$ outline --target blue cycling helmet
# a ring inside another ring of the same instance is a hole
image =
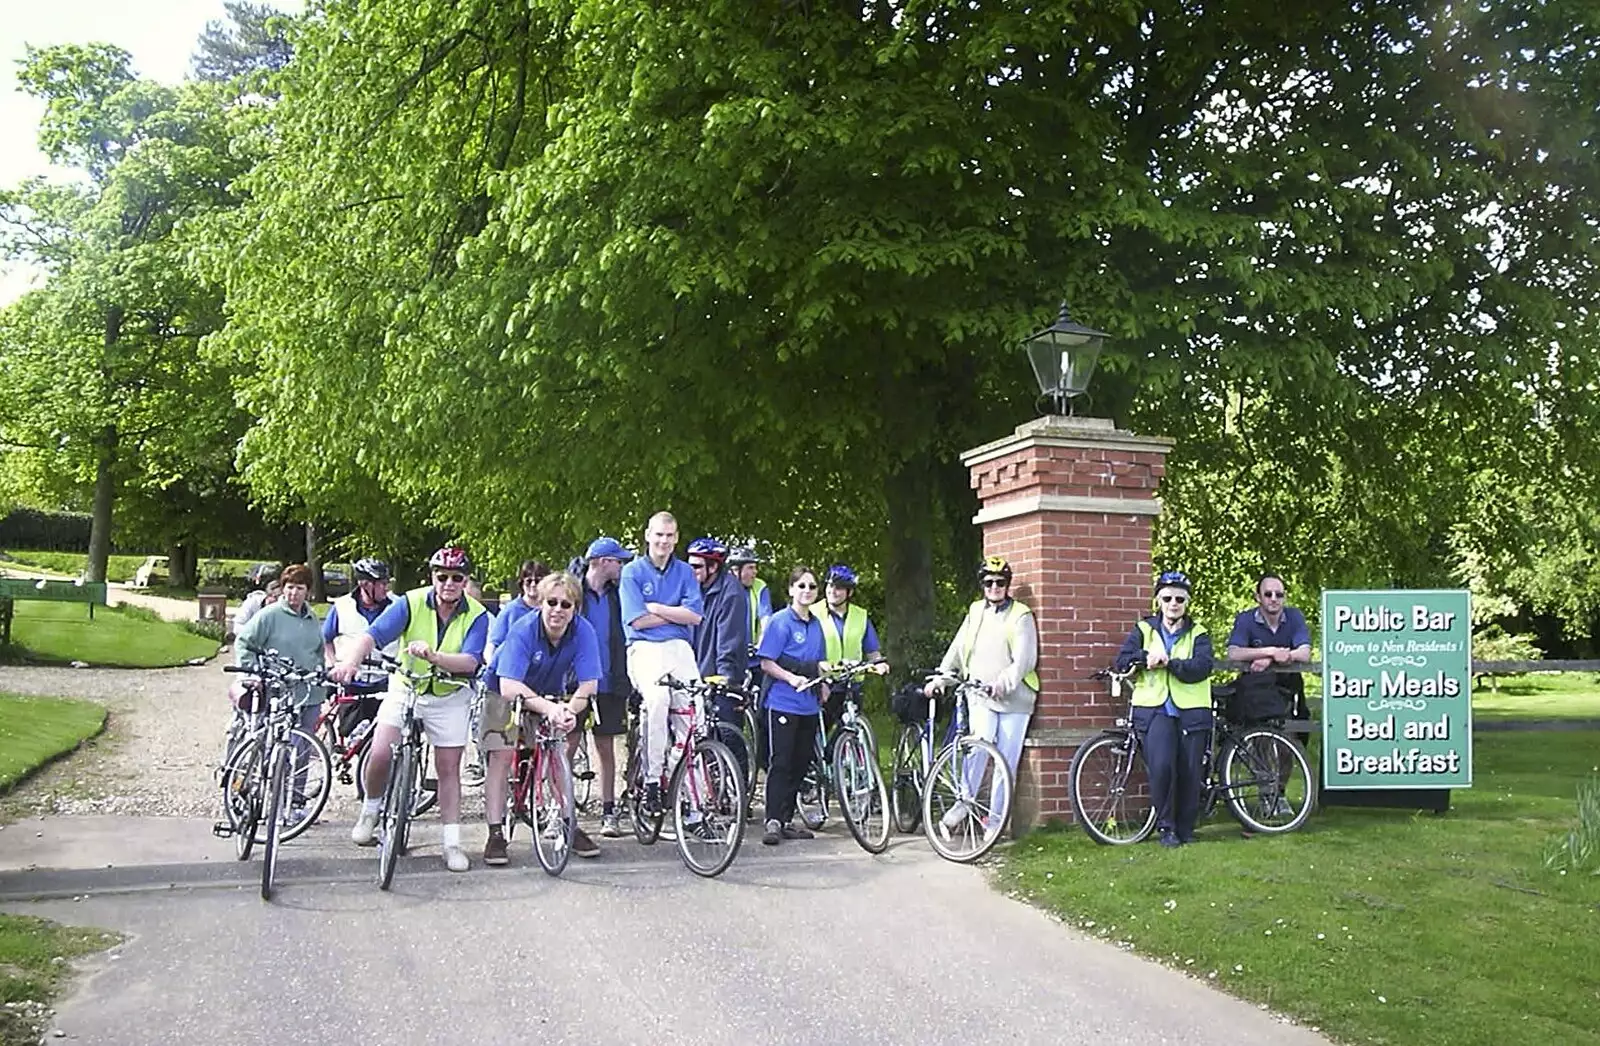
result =
[[[1192,585],[1187,575],[1180,571],[1168,571],[1161,573],[1156,582],[1155,589],[1158,593],[1162,588],[1171,587],[1180,588],[1186,592],[1192,592]]]
[[[699,556],[719,564],[724,562],[728,554],[727,546],[715,538],[709,537],[700,537],[691,541],[686,550],[686,555]]]
[[[829,567],[825,580],[826,584],[838,586],[853,590],[857,583],[857,575],[849,565],[841,563],[836,563]]]

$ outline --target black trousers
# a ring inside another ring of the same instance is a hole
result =
[[[1210,740],[1212,714],[1210,709],[1180,709],[1180,717],[1167,716],[1160,708],[1139,707],[1133,710],[1133,723],[1140,736],[1150,781],[1152,803],[1156,810],[1157,830],[1175,832],[1185,843],[1193,837],[1198,816],[1204,759]]]
[[[802,715],[769,709],[765,709],[768,759],[766,783],[766,820],[776,820],[786,825],[793,817],[797,807],[797,794],[811,760],[819,721],[819,715]]]

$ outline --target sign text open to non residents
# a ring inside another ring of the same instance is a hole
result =
[[[1362,591],[1323,593],[1322,636],[1324,670],[1323,777],[1327,788],[1453,788],[1471,785],[1470,654],[1470,604],[1464,591]]]

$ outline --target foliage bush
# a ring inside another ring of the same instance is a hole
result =
[[[1600,776],[1593,776],[1586,781],[1579,783],[1577,790],[1577,823],[1574,828],[1549,840],[1543,855],[1543,865],[1550,872],[1600,875]]]
[[[35,508],[17,507],[0,519],[0,547],[87,553],[92,519],[87,513],[55,512]]]

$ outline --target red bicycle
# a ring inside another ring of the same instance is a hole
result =
[[[546,719],[540,716],[531,747],[520,743],[510,779],[512,814],[507,823],[508,842],[518,821],[527,825],[532,833],[535,855],[541,867],[551,876],[561,876],[570,858],[577,828],[574,777],[568,756],[565,733],[552,730]]]
[[[364,787],[358,775],[352,772],[370,742],[370,736],[375,723],[376,707],[382,695],[354,691],[347,685],[339,685],[326,697],[312,733],[322,739],[333,759],[335,776],[341,784],[354,784],[359,798],[364,796]],[[366,714],[357,714],[358,708]]]

